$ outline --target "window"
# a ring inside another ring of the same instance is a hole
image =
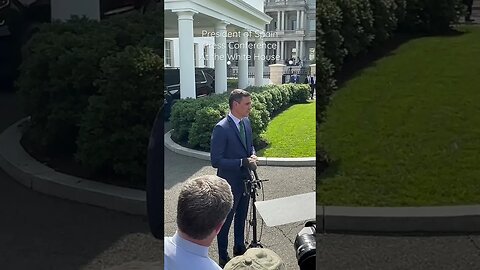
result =
[[[254,66],[254,58],[255,52],[254,47],[255,49],[254,43],[250,42],[248,42],[248,52],[247,52],[249,56],[247,59],[248,61],[248,66]]]
[[[199,63],[198,54],[198,43],[194,43],[194,66],[197,67],[198,67]]]
[[[195,70],[195,82],[197,83],[202,82],[206,82],[206,80],[205,76],[202,71],[198,70]]]
[[[166,67],[171,67],[172,65],[172,43],[174,43],[170,40],[165,40],[164,45],[164,63]]]
[[[207,67],[209,66],[209,53],[208,55],[209,46],[207,45],[204,46],[203,56],[204,62],[204,66]]]
[[[315,31],[316,23],[314,19],[310,19],[309,22],[309,30],[311,31]]]

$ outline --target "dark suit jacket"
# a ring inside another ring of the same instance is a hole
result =
[[[226,179],[232,187],[232,192],[243,192],[244,186],[244,180],[249,177],[249,173],[247,169],[243,167],[240,167],[240,160],[249,157],[255,153],[253,145],[252,130],[250,122],[248,118],[243,119],[246,132],[246,147],[242,144],[239,131],[234,122],[233,119],[228,116],[218,122],[214,128],[211,139],[211,163],[214,168],[218,168],[217,175],[222,178]]]

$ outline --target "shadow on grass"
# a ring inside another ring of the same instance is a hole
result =
[[[428,35],[424,34],[397,34],[389,40],[368,50],[367,52],[360,54],[354,57],[348,56],[345,58],[341,69],[335,73],[335,77],[339,91],[340,91],[347,81],[362,75],[365,69],[376,66],[376,61],[386,57],[395,55],[395,51],[404,44],[413,40],[426,37],[442,37],[449,38],[461,36],[470,32],[468,29],[463,29],[459,30],[455,29],[451,29],[443,34],[432,34]],[[328,159],[328,154],[321,150],[317,152],[317,184],[322,184],[322,179],[326,179],[332,177],[338,173],[339,166],[341,162],[340,160],[333,161]],[[321,108],[317,105],[317,109]]]
[[[375,66],[376,61],[385,57],[395,55],[394,51],[407,42],[420,38],[429,37],[444,37],[448,38],[461,36],[469,32],[468,28],[461,31],[456,29],[451,29],[441,34],[397,34],[389,40],[388,40],[383,43],[371,48],[366,52],[360,54],[354,57],[347,56],[344,60],[342,67],[342,69],[335,73],[335,78],[339,89],[348,81],[356,77],[361,75],[364,69]]]
[[[344,62],[341,69],[335,74],[335,78],[337,82],[338,89],[342,88],[346,82],[362,74],[364,69],[375,66],[376,65],[376,61],[382,58],[390,56],[395,55],[394,51],[402,45],[414,39],[424,37],[424,35],[417,35],[397,34],[392,38],[377,46],[370,49],[366,52],[358,55],[354,57],[348,56],[344,59]]]
[[[336,175],[338,172],[341,164],[341,160],[330,160],[323,157],[325,156],[319,156],[317,152],[316,173],[316,178],[317,184],[321,185],[323,180],[326,179],[330,178]]]

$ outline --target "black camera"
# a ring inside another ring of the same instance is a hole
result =
[[[310,221],[305,224],[305,226],[297,235],[294,244],[294,246],[296,253],[298,264],[301,270],[316,270],[316,221]]]

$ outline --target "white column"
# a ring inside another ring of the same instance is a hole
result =
[[[263,41],[263,39],[260,35],[255,38],[255,54],[254,52],[255,65],[254,84],[255,86],[259,86],[263,85],[263,73],[264,61],[265,49]]]
[[[281,43],[280,50],[281,60],[285,60],[284,48],[285,46],[285,41],[281,41],[280,45]]]
[[[189,98],[196,98],[195,81],[194,54],[194,46],[193,23],[193,15],[196,13],[192,11],[183,11],[177,12],[178,18],[178,23],[180,62],[180,96],[182,99]]]
[[[304,58],[304,42],[302,39],[300,42],[299,51],[300,49],[299,53],[299,57],[302,61],[302,65],[303,64]]]
[[[296,46],[296,60],[300,59],[299,58],[299,41],[297,40],[295,44]]]
[[[279,55],[281,60],[280,47],[280,41],[277,41],[276,44],[277,46],[275,51],[275,55]]]
[[[277,31],[281,30],[280,24],[281,26],[280,21],[280,11],[277,11],[277,28],[276,29]]]
[[[249,33],[247,30],[243,29],[239,38],[239,45],[238,43],[239,48],[238,75],[238,88],[243,89],[245,89],[248,85],[248,39]]]
[[[227,49],[226,42],[226,36],[227,32],[226,29],[227,23],[220,21],[215,26],[215,32],[218,33],[215,37],[215,46],[214,53],[215,61],[214,60],[215,68],[215,93],[219,94],[227,91],[227,70],[226,47]]]
[[[297,10],[296,26],[296,30],[298,30],[300,27],[300,12],[301,11]]]
[[[305,27],[304,28],[305,18],[305,12],[303,9],[301,12],[301,16],[300,23],[301,21],[300,28],[300,29],[304,29]]]
[[[285,30],[285,11],[281,11],[282,15],[281,22],[281,30]]]

